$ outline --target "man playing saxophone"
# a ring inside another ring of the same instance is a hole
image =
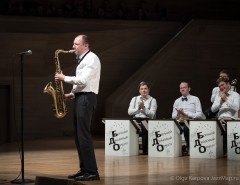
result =
[[[93,144],[90,131],[91,125],[91,121],[93,112],[96,107],[97,99],[96,95],[98,94],[99,88],[100,74],[101,66],[100,61],[97,55],[90,51],[89,41],[88,36],[84,35],[78,35],[73,42],[73,48],[75,53],[77,57],[78,64],[76,68],[76,76],[66,76],[62,73],[55,73],[55,80],[59,80],[73,85],[72,91],[64,96],[67,99],[74,99],[74,131],[76,147],[78,152],[79,160],[79,164],[80,168],[79,171],[72,175],[69,175],[68,178],[72,178],[77,181],[98,180],[100,179],[97,166]]]

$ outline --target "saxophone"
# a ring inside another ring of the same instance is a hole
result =
[[[67,114],[67,110],[66,103],[64,96],[63,82],[61,81],[55,81],[56,88],[55,90],[52,86],[52,82],[49,82],[45,87],[43,92],[48,94],[51,95],[52,99],[52,103],[54,115],[57,118],[62,118]],[[59,49],[55,51],[55,57],[56,73],[61,73],[61,69],[58,55],[60,54],[58,53],[73,53],[74,51],[75,50],[71,50],[65,51],[61,49]]]

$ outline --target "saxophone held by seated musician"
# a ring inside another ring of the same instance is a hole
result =
[[[56,88],[52,87],[52,82],[49,82],[45,87],[43,92],[46,93],[48,93],[52,98],[52,104],[55,118],[62,118],[67,114],[67,110],[66,103],[64,96],[65,96],[64,92],[63,85],[62,81],[55,81]],[[59,49],[55,51],[55,57],[56,73],[61,73],[61,69],[59,59],[59,53],[73,53],[74,51],[75,50],[70,50],[66,51],[61,49]]]

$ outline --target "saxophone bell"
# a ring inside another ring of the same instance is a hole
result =
[[[185,118],[186,119],[182,114],[178,114],[176,118],[176,121],[180,123],[180,122],[184,122]]]

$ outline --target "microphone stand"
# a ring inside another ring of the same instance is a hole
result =
[[[12,183],[19,184],[32,183],[35,181],[30,179],[25,179],[24,176],[24,136],[23,131],[24,133],[23,117],[23,57],[24,53],[23,53],[19,56],[21,56],[21,61],[20,59],[21,68],[20,66],[21,72],[21,168],[22,178],[20,179],[16,179],[10,182]]]

